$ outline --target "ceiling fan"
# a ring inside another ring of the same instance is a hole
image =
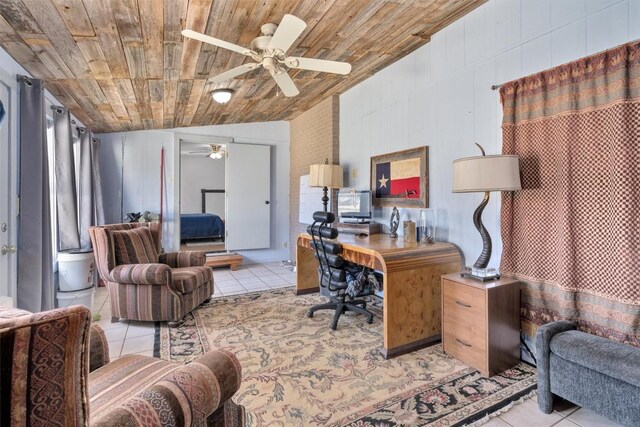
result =
[[[244,64],[211,78],[209,83],[220,83],[253,70],[261,66],[268,70],[285,96],[290,97],[298,95],[299,91],[287,71],[292,68],[346,75],[351,71],[350,63],[300,57],[286,56],[287,51],[306,28],[306,23],[294,15],[285,14],[279,25],[268,23],[261,26],[262,35],[252,40],[250,49],[188,29],[182,31],[183,36],[243,54],[252,58],[255,62]]]
[[[223,159],[225,152],[225,146],[216,144],[209,144],[208,153],[201,150],[192,151],[186,152],[189,154],[204,154],[204,156],[213,159]]]

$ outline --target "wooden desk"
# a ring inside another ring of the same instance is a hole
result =
[[[384,345],[381,351],[385,358],[390,358],[440,342],[441,337],[441,294],[440,279],[441,275],[460,271],[462,267],[462,260],[460,252],[453,244],[440,242],[430,245],[419,244],[414,242],[404,242],[403,238],[391,239],[388,234],[375,234],[368,237],[359,237],[352,235],[340,235],[338,240],[343,246],[342,256],[347,260],[382,272],[384,284],[383,316],[384,330]],[[318,292],[317,264],[310,246],[311,236],[305,233],[298,236],[296,253],[297,271],[296,285],[297,295]]]

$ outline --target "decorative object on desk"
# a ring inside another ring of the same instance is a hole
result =
[[[322,199],[324,210],[326,213],[329,199],[328,194],[328,189],[342,188],[343,184],[343,170],[341,166],[337,165],[330,165],[327,158],[324,164],[320,164],[310,165],[310,172],[309,187],[323,187],[323,195]]]
[[[463,271],[462,275],[485,281],[499,278],[500,274],[496,271],[491,272],[486,270],[491,256],[492,245],[490,235],[482,223],[481,216],[484,209],[488,203],[491,191],[513,191],[521,189],[519,169],[519,157],[515,155],[494,155],[486,156],[483,148],[476,143],[483,155],[453,160],[453,179],[452,192],[484,192],[484,198],[474,213],[473,218],[474,224],[483,239],[483,250],[472,269]]]
[[[390,238],[398,238],[397,229],[399,225],[399,212],[397,208],[398,207],[394,207],[392,211],[391,217],[390,220]]]
[[[404,241],[407,242],[416,242],[416,225],[413,221],[409,220],[403,222],[403,231]]]
[[[417,148],[371,157],[371,177],[372,205],[382,207],[398,206],[403,207],[424,208],[428,207],[428,146]]]
[[[435,211],[432,209],[422,209],[420,212],[420,217],[419,222],[417,228],[417,242],[425,244],[431,244],[435,243],[435,233],[436,229],[435,222]]]

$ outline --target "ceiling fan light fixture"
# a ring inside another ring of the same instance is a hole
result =
[[[233,94],[233,90],[229,89],[216,89],[211,92],[211,95],[214,101],[221,104],[226,104],[231,98]]]
[[[219,152],[213,152],[208,156],[212,159],[221,159],[223,157],[221,153]]]

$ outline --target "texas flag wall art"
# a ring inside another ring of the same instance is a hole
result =
[[[371,157],[371,187],[374,206],[424,207],[428,207],[428,146]]]
[[[401,160],[379,163],[376,166],[376,197],[381,198],[398,198],[403,197],[420,199],[420,158],[410,158],[412,159]]]

